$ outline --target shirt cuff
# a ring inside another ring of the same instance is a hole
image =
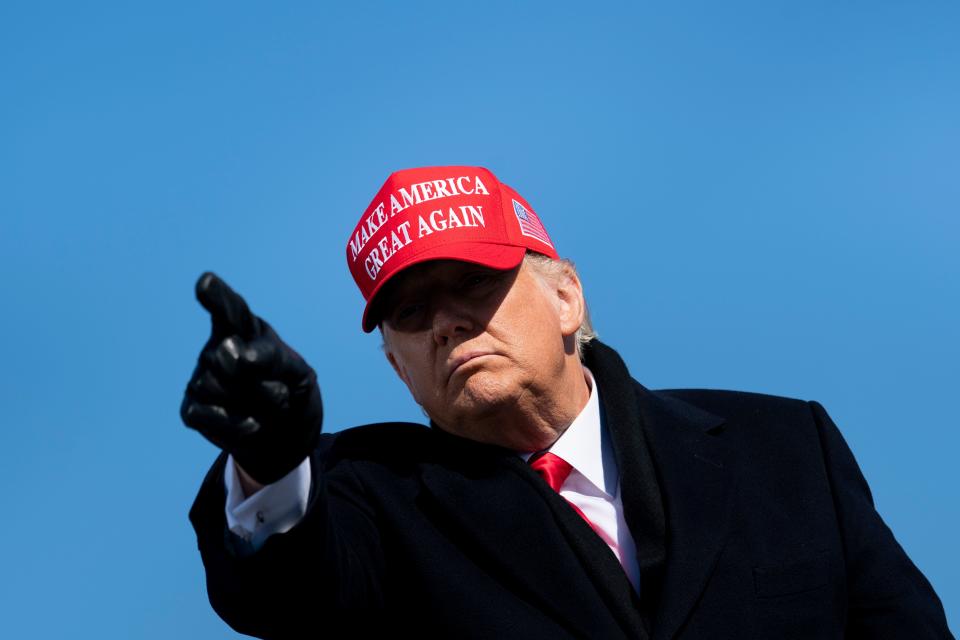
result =
[[[305,513],[312,478],[309,458],[305,458],[299,465],[281,479],[265,486],[249,497],[245,497],[232,455],[229,455],[224,472],[224,481],[226,488],[226,517],[228,529],[249,543],[254,550],[259,549],[270,535],[287,532],[300,521]]]

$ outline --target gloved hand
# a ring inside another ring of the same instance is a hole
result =
[[[210,338],[201,351],[197,366],[187,386],[181,409],[182,421],[231,455],[256,482],[267,484],[277,481],[298,465],[317,445],[322,423],[322,404],[315,372],[295,351],[285,344],[266,322],[252,313],[243,298],[212,272],[207,272],[200,277],[196,285],[196,298],[211,315],[212,329]]]

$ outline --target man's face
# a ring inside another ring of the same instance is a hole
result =
[[[384,294],[385,313],[382,325],[387,357],[418,403],[441,428],[470,439],[517,449],[524,449],[524,435],[511,427],[524,412],[551,412],[565,368],[571,366],[572,337],[582,320],[582,296],[577,278],[542,278],[525,260],[517,269],[499,271],[464,262],[445,260],[414,266],[399,275]]]

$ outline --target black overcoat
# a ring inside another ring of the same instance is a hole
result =
[[[222,454],[213,464],[191,510],[213,608],[237,631],[266,638],[383,637],[508,639],[617,638],[685,639],[760,638],[951,638],[939,599],[875,511],[868,487],[836,426],[818,403],[748,393],[694,390],[650,391],[632,379],[617,353],[597,341],[587,350],[586,363],[600,384],[603,418],[609,429],[620,472],[625,517],[636,540],[641,571],[640,597],[630,586],[612,553],[575,512],[512,452],[409,423],[372,424],[325,436],[311,459],[313,479],[306,516],[288,533],[274,535],[255,553],[226,528]]]

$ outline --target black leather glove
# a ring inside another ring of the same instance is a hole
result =
[[[311,453],[317,444],[322,422],[322,404],[315,372],[295,351],[285,344],[266,322],[252,313],[243,298],[213,273],[207,272],[200,277],[196,285],[196,298],[211,315],[212,329],[210,338],[201,351],[197,366],[187,386],[181,409],[182,420],[220,448],[231,453],[243,469],[260,484],[267,484],[279,480]]]

